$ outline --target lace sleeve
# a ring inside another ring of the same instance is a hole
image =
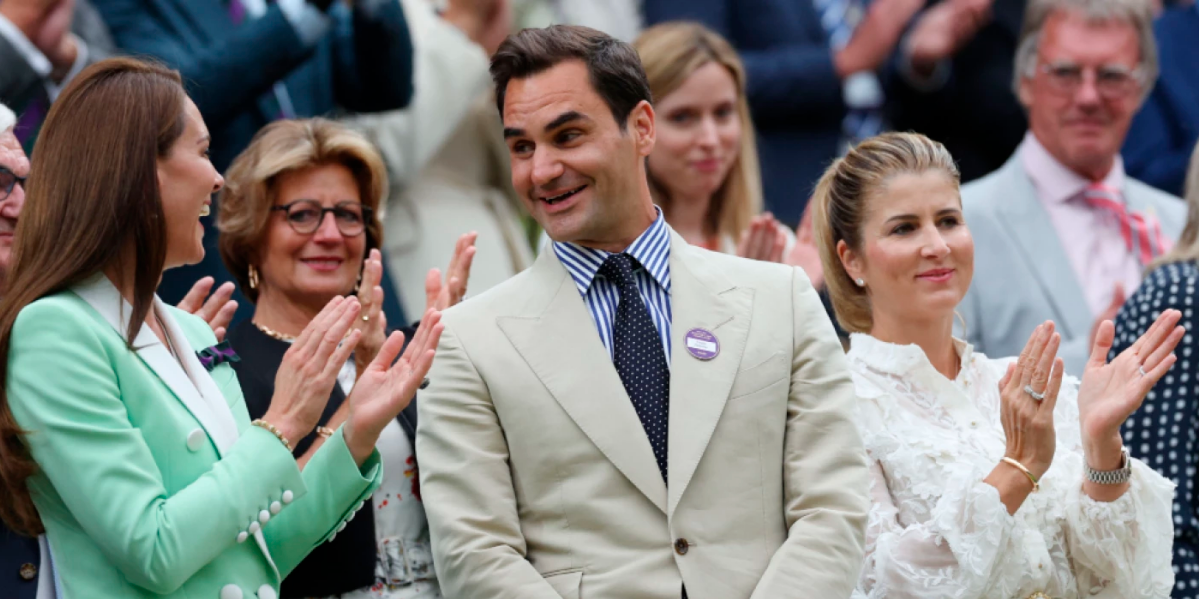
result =
[[[890,493],[886,476],[876,461],[872,466],[871,494],[872,504],[867,530],[867,557],[856,597],[860,599],[933,599],[980,595],[1002,583],[995,575],[1006,549],[1014,541],[1015,531],[1014,520],[1007,512],[996,489],[981,480],[987,475],[968,467],[959,468],[943,485],[943,494],[934,506],[931,518],[926,522],[904,526],[899,523],[898,512]]]
[[[1111,596],[1125,598],[1157,598],[1169,596],[1174,580],[1171,562],[1173,540],[1172,512],[1173,484],[1135,458],[1132,463],[1133,472],[1129,490],[1114,502],[1097,502],[1083,492],[1081,483],[1071,486],[1066,498],[1067,539],[1080,591],[1095,594],[1103,590]],[[1071,465],[1077,480],[1083,480],[1082,456],[1075,455]]]

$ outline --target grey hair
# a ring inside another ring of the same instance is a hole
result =
[[[1052,14],[1058,11],[1080,12],[1088,21],[1095,22],[1115,20],[1129,23],[1138,31],[1139,39],[1141,79],[1141,101],[1145,99],[1153,88],[1159,73],[1158,53],[1154,35],[1152,9],[1148,0],[1031,0],[1026,7],[1023,26],[1015,58],[1015,67],[1013,71],[1013,90],[1019,97],[1021,80],[1035,76],[1036,63],[1041,35],[1046,22]]]
[[[17,122],[17,118],[13,110],[0,102],[0,133],[4,133],[15,126]]]

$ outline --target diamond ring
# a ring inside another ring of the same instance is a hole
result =
[[[1144,370],[1143,365],[1138,367],[1138,373],[1143,377],[1147,376],[1149,374]]]
[[[1036,401],[1041,401],[1045,398],[1045,394],[1043,392],[1039,393],[1034,390],[1031,385],[1026,385],[1023,390],[1026,393],[1032,397]]]

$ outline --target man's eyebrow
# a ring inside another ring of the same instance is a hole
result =
[[[525,135],[524,129],[516,128],[505,127],[503,130],[503,135],[504,139],[508,139],[514,137],[520,137]]]
[[[583,114],[576,111],[568,111],[561,114],[545,126],[544,130],[548,133],[562,126],[577,120],[590,120],[590,118]]]

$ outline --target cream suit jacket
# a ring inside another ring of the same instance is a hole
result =
[[[430,525],[438,580],[447,599],[595,599],[680,598],[683,585],[691,599],[845,598],[850,595],[863,560],[868,486],[865,453],[851,416],[855,396],[840,344],[813,288],[801,270],[714,253],[690,246],[672,231],[670,267],[673,319],[668,450],[669,484],[664,484],[646,435],[575,284],[552,251],[544,251],[532,268],[444,313],[445,326],[427,390],[422,393],[417,438],[422,494]],[[685,350],[685,332],[698,326],[716,334],[720,354],[708,361],[697,360]]]

